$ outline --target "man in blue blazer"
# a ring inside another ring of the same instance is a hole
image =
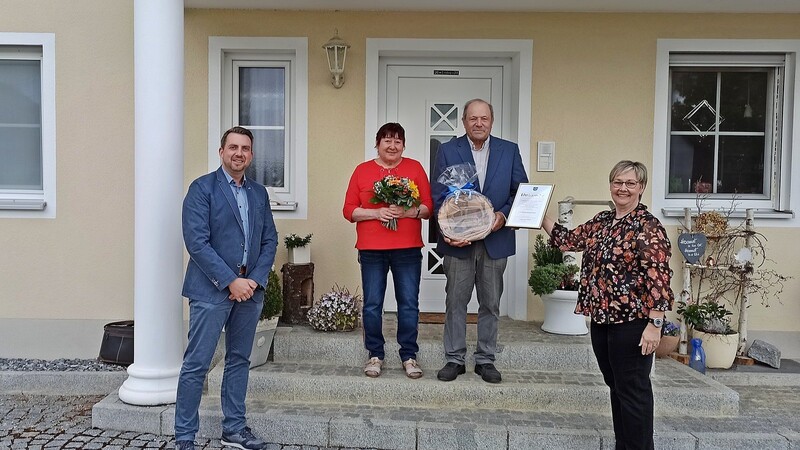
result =
[[[253,157],[253,134],[243,127],[233,127],[222,136],[219,154],[222,163],[220,169],[194,180],[184,200],[182,224],[184,241],[190,257],[181,294],[189,299],[190,313],[188,346],[185,352],[178,385],[175,418],[176,449],[194,449],[194,438],[199,426],[198,410],[205,378],[223,327],[226,331],[225,368],[221,390],[222,422],[222,444],[243,449],[263,449],[267,444],[254,435],[245,422],[245,404],[251,351],[257,322],[263,305],[264,291],[274,261],[277,245],[277,235],[265,186],[244,177]]]
[[[474,164],[478,175],[477,190],[490,200],[496,212],[492,231],[485,239],[473,242],[453,240],[439,234],[437,250],[445,256],[443,264],[446,277],[446,313],[444,333],[444,345],[446,364],[437,374],[438,380],[452,381],[465,372],[467,306],[471,298],[473,288],[477,288],[477,298],[479,303],[477,348],[474,354],[475,371],[485,382],[500,383],[501,375],[494,365],[498,327],[500,298],[503,291],[503,278],[508,256],[515,254],[515,241],[514,230],[504,226],[519,185],[528,181],[517,144],[490,135],[494,119],[492,106],[484,100],[474,99],[465,104],[462,117],[466,135],[441,145],[437,152],[431,185],[436,215],[447,194],[447,187],[437,181],[440,174],[450,166],[466,163]]]

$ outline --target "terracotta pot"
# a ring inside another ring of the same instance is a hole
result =
[[[666,357],[671,353],[677,350],[680,340],[680,336],[675,336],[663,335],[655,352],[657,358],[662,358]]]

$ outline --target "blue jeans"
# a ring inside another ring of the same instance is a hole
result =
[[[263,290],[257,290],[252,299],[242,302],[237,302],[226,299],[220,302],[190,299],[189,340],[185,353],[178,384],[175,417],[175,440],[193,440],[199,427],[199,417],[198,410],[202,394],[204,382],[220,336],[224,325],[226,331],[225,343],[226,347],[224,373],[221,389],[221,403],[223,415],[222,428],[225,433],[237,433],[246,426],[245,412],[245,400],[248,382],[250,358],[256,326],[263,304]]]
[[[385,342],[382,331],[382,315],[388,272],[392,272],[398,312],[397,340],[400,347],[399,353],[402,361],[412,358],[416,360],[416,355],[419,349],[417,343],[419,311],[419,291],[421,275],[422,254],[420,248],[410,248],[406,249],[382,250],[360,250],[359,255],[364,295],[363,314],[364,336],[365,345],[370,357],[385,358],[384,347]]]

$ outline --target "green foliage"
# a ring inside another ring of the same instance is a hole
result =
[[[294,233],[292,233],[285,236],[284,243],[287,249],[291,249],[300,247],[304,247],[310,243],[312,238],[312,234],[309,234],[304,237],[301,237]]]
[[[578,284],[575,277],[579,270],[579,266],[572,264],[565,264],[563,261],[563,254],[559,249],[548,245],[541,234],[536,237],[534,245],[533,259],[535,264],[535,268],[531,271],[528,283],[532,292],[540,296],[552,293],[556,290],[578,290]]]
[[[699,303],[688,304],[683,301],[679,301],[677,311],[683,318],[686,325],[703,332],[719,334],[732,334],[734,332],[730,326],[732,312],[716,302],[710,301]]]
[[[532,254],[535,266],[544,266],[552,264],[563,264],[563,253],[558,248],[550,246],[544,239],[543,235],[539,234],[536,238]]]
[[[283,297],[280,280],[274,269],[270,271],[267,284],[264,295],[264,303],[260,318],[262,320],[281,315],[283,307]]]

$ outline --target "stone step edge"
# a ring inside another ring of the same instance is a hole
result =
[[[315,403],[361,405],[378,403],[387,406],[398,406],[410,403],[430,409],[474,408],[478,409],[541,410],[553,405],[551,412],[586,412],[604,414],[609,414],[608,391],[606,385],[579,386],[573,384],[541,383],[488,384],[478,380],[476,374],[465,374],[460,377],[472,376],[477,379],[464,383],[445,383],[435,379],[409,380],[403,376],[372,378],[348,375],[316,375],[306,374],[300,379],[296,373],[278,372],[251,372],[248,390],[251,396],[256,398],[265,397],[277,402],[308,401]],[[695,407],[694,413],[700,416],[729,416],[739,414],[738,393],[712,380],[702,380],[704,388],[680,388],[672,387],[657,391],[655,395],[655,408],[658,415],[683,415],[690,404]],[[220,395],[223,372],[223,365],[218,365],[208,375],[208,395]],[[704,409],[696,408],[698,404],[704,405]],[[409,393],[409,386],[417,388]],[[269,386],[279,385],[278,390]]]
[[[584,343],[567,344],[563,343],[541,343],[514,341],[507,343],[499,342],[495,363],[498,368],[505,369],[522,365],[524,368],[555,371],[572,370],[599,372],[590,344]],[[290,332],[279,328],[273,343],[273,358],[275,362],[286,363],[311,360],[320,363],[344,366],[363,365],[368,356],[362,342],[351,337],[321,336],[298,335],[293,338]],[[443,343],[439,340],[420,340],[417,361],[426,366],[443,366],[445,362]],[[385,347],[385,363],[400,365],[399,346],[395,342],[387,341]],[[475,350],[475,343],[467,345],[467,357],[470,361]],[[308,341],[318,341],[315,345]]]
[[[251,411],[248,415],[248,424],[270,443],[286,445],[303,445],[323,447],[362,447],[398,450],[427,450],[447,448],[467,449],[472,448],[515,449],[525,448],[558,449],[570,448],[600,450],[614,447],[613,431],[606,430],[571,428],[546,428],[484,425],[474,428],[464,424],[439,422],[416,422],[399,420],[347,418],[311,414],[291,416],[266,412]],[[659,431],[655,433],[656,449],[692,450],[699,448],[800,448],[800,433],[780,430],[772,433],[691,432]],[[128,405],[121,402],[116,394],[111,394],[93,407],[92,426],[96,428],[166,435],[174,435],[174,405],[145,407]],[[204,403],[200,411],[200,436],[214,439],[221,435],[221,412],[218,406],[210,408]]]

